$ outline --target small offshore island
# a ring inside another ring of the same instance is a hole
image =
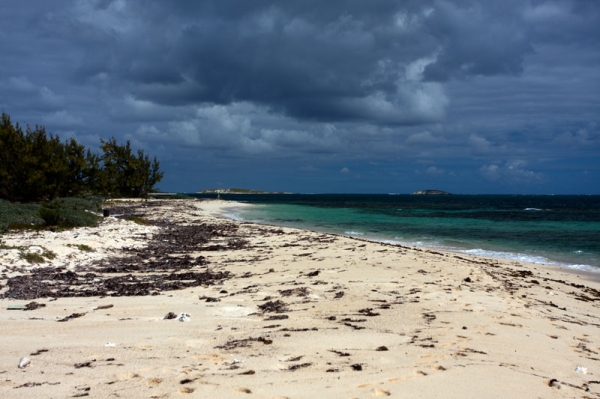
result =
[[[414,195],[451,195],[451,193],[439,190],[419,190],[412,193]]]
[[[292,194],[287,192],[276,192],[257,190],[238,188],[229,188],[227,189],[213,189],[201,190],[196,193],[199,194]]]

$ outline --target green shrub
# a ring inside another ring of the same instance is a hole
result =
[[[47,226],[58,226],[61,219],[61,210],[57,204],[43,204],[39,209],[38,213],[40,217],[44,220],[44,224]]]
[[[51,201],[49,204],[58,206],[59,208],[71,210],[79,210],[86,211],[101,212],[102,199],[97,197],[83,198],[70,197],[68,198],[57,198]]]
[[[71,228],[76,227],[92,227],[97,226],[99,217],[89,212],[84,211],[72,210],[63,210],[59,224],[59,227]]]
[[[4,200],[0,200],[0,231],[5,231],[9,229],[38,229],[48,227],[58,227],[65,228],[97,226],[99,217],[87,211],[101,211],[101,200],[97,198],[93,199],[71,198],[59,198],[45,204],[29,204],[11,203]]]
[[[4,231],[10,228],[21,227],[25,227],[40,226],[44,224],[44,220],[39,216],[38,211],[41,205],[35,204],[27,204],[13,203],[4,200],[0,200],[0,231]]]

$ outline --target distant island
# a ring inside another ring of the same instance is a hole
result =
[[[414,195],[450,195],[451,193],[439,190],[419,190],[412,193]]]
[[[197,194],[292,194],[287,192],[274,192],[257,190],[238,188],[229,188],[227,189],[210,189],[198,191]]]

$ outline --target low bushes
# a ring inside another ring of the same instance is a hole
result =
[[[101,212],[101,199],[95,198],[84,199],[82,198],[58,198],[48,203],[40,204],[28,204],[12,203],[4,200],[0,200],[0,231],[5,231],[9,229],[43,229],[49,227],[70,228],[84,226],[97,226],[99,217],[91,212]]]

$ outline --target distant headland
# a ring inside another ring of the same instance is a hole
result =
[[[229,188],[227,189],[213,189],[201,190],[196,193],[199,194],[292,194],[287,192],[274,192],[257,190],[238,188]]]
[[[439,190],[419,190],[412,193],[414,195],[451,195],[451,193]]]

